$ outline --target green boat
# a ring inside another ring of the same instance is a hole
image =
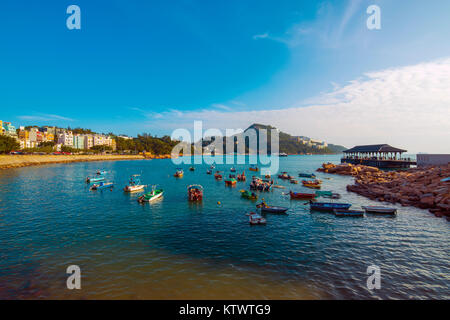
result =
[[[138,198],[138,201],[142,203],[143,202],[151,202],[160,198],[163,196],[163,190],[161,189],[154,189],[150,192],[146,193]]]
[[[242,190],[241,193],[241,197],[246,199],[253,200],[257,200],[259,196],[254,193],[252,193],[246,190]]]
[[[331,198],[334,199],[340,199],[340,194],[336,193],[331,192],[333,191],[316,191],[315,193],[317,197]]]

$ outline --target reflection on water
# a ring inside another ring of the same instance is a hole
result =
[[[450,281],[448,250],[450,234],[447,222],[418,209],[398,207],[399,215],[395,218],[368,216],[363,219],[341,219],[325,213],[311,213],[303,201],[291,201],[284,193],[290,190],[305,191],[302,186],[279,181],[287,188],[261,194],[267,202],[289,207],[288,216],[269,215],[267,226],[249,227],[245,213],[255,209],[255,203],[241,198],[239,190],[248,187],[249,181],[230,188],[206,173],[209,165],[197,166],[193,173],[186,166],[183,179],[172,178],[176,167],[170,160],[153,160],[67,164],[0,171],[0,298],[45,298],[214,299],[225,298],[246,299],[389,298],[447,298]],[[160,184],[165,191],[164,198],[151,204],[140,204],[136,201],[139,194],[126,194],[122,190],[130,175],[141,172],[143,184]],[[312,172],[325,161],[337,162],[339,156],[293,156],[280,159],[280,169],[296,175],[300,172]],[[355,207],[374,203],[355,194],[347,193],[345,188],[352,178],[321,175],[325,189],[341,193],[344,201],[352,202]],[[109,171],[108,178],[116,183],[115,190],[89,191],[83,179],[100,168]],[[66,290],[66,267],[71,264],[80,265],[82,272],[82,291]],[[366,287],[367,267],[373,264],[381,266],[382,289],[371,293]],[[188,204],[186,186],[194,183],[203,184],[205,197],[202,204]],[[234,165],[239,173],[247,168],[247,176],[251,176],[247,165]],[[221,170],[228,176],[231,165],[216,165]]]

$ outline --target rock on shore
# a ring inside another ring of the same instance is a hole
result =
[[[347,190],[353,192],[357,193],[373,200],[395,203],[399,203],[405,206],[414,206],[423,209],[427,209],[437,217],[446,217],[450,221],[450,182],[442,182],[441,180],[450,176],[450,165],[394,171],[383,171],[377,168],[360,165],[345,164],[337,165],[328,163],[323,165],[317,171],[326,173],[355,176],[355,185],[347,185]]]

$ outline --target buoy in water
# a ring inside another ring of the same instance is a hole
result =
[[[219,205],[222,203],[219,201],[216,203]]]

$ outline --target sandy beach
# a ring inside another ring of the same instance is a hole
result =
[[[0,169],[16,168],[21,167],[39,165],[57,163],[86,162],[84,161],[107,161],[130,160],[140,160],[146,158],[142,155],[0,155]]]

